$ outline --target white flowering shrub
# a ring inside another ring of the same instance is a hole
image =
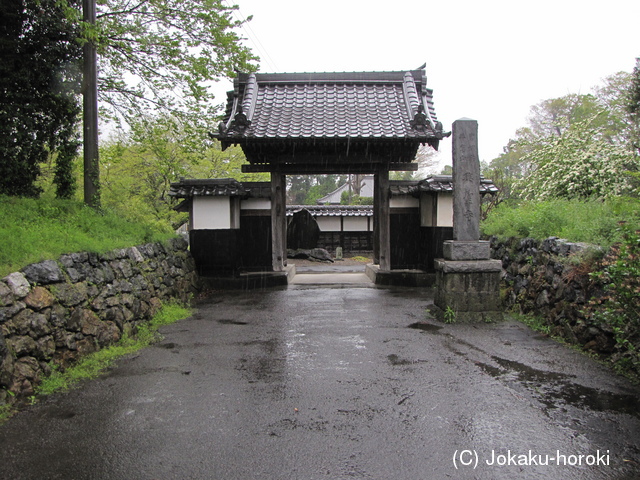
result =
[[[516,188],[524,199],[543,200],[558,198],[575,199],[598,198],[602,199],[614,196],[633,194],[633,176],[629,173],[640,171],[640,159],[624,146],[611,143],[605,140],[599,127],[592,127],[595,117],[590,120],[573,124],[560,135],[541,140],[525,157],[534,167],[528,175],[517,182]]]

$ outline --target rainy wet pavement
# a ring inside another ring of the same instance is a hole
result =
[[[20,414],[0,428],[0,478],[15,479],[349,479],[419,480],[451,478],[490,479],[536,478],[565,479],[640,479],[640,391],[588,358],[512,322],[472,325],[444,325],[424,316],[431,297],[421,289],[330,287],[300,285],[282,289],[248,292],[219,292],[200,304],[193,317],[163,329],[164,341],[120,362],[109,374],[67,394],[54,396]]]

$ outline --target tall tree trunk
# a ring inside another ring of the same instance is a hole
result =
[[[100,206],[99,175],[98,130],[97,72],[97,54],[94,42],[89,41],[84,45],[83,86],[83,125],[84,147],[84,203],[96,208]],[[95,24],[96,18],[96,9],[95,0],[83,0],[83,19],[86,23]]]

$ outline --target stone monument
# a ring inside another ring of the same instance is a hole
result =
[[[474,120],[464,118],[453,122],[453,240],[445,241],[443,247],[443,258],[435,260],[436,280],[435,306],[438,317],[443,317],[448,321],[459,321],[464,322],[487,321],[501,317],[501,304],[499,290],[502,261],[490,259],[490,242],[480,240],[480,165],[478,155],[478,123]]]

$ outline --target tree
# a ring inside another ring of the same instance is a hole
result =
[[[518,181],[516,187],[524,199],[542,200],[556,198],[575,199],[604,198],[632,193],[634,189],[630,172],[640,172],[640,160],[630,152],[626,146],[613,144],[605,140],[603,131],[606,127],[598,124],[598,117],[577,123],[564,130],[561,135],[548,137],[538,142],[535,148],[525,155],[525,160],[535,166],[530,173]]]
[[[418,171],[396,171],[390,172],[390,180],[420,180],[426,178],[431,174],[435,173],[435,168],[438,164],[440,153],[429,145],[423,145],[418,148],[415,158],[418,167]]]
[[[640,58],[636,58],[636,63],[631,78],[631,82],[628,91],[626,109],[630,116],[632,129],[632,138],[630,143],[636,152],[640,155]]]
[[[79,65],[82,55],[82,45],[91,42],[97,45],[100,64],[99,84],[101,105],[108,118],[130,123],[150,111],[171,112],[205,124],[218,112],[209,87],[221,76],[234,76],[234,70],[250,71],[256,68],[250,63],[257,59],[242,45],[236,30],[244,22],[233,20],[233,13],[237,6],[227,6],[226,0],[98,0],[96,26],[83,22],[79,0],[5,0],[0,6],[1,29],[0,100],[0,192],[36,196],[41,190],[35,184],[42,162],[52,155],[57,161],[55,177],[59,196],[71,196],[75,187],[71,173],[71,160],[77,151],[76,124],[79,111],[77,102],[82,80]]]
[[[346,175],[287,175],[287,203],[294,205],[312,205],[316,203],[316,200],[326,195],[334,190],[340,185],[346,181]]]
[[[193,178],[213,178],[230,177],[242,181],[268,180],[268,174],[246,174],[241,172],[241,165],[247,161],[240,147],[231,147],[222,152],[219,142],[210,139],[208,129],[169,115],[143,117],[134,123],[129,131],[121,131],[104,144],[100,151],[103,206],[124,212],[133,219],[144,218],[147,223],[156,222],[176,228],[184,221],[184,215],[174,212],[172,200],[168,195],[170,184],[177,181],[182,177]]]
[[[358,194],[352,193],[351,195],[349,191],[342,191],[341,196],[340,205],[373,205],[374,201],[373,197],[364,197]]]
[[[79,92],[81,47],[77,40],[80,28],[67,17],[58,0],[3,0],[0,4],[0,111],[0,194],[38,197],[42,190],[36,183],[43,162],[52,158],[56,161],[55,180],[58,197],[71,197],[75,188],[75,182],[71,172],[71,164],[78,147],[76,127],[80,110],[77,98]],[[77,6],[76,0],[69,0],[72,5]]]
[[[491,178],[501,190],[501,195],[507,198],[511,196],[512,187],[514,182],[522,178],[528,174],[532,167],[526,156],[535,146],[535,141],[531,133],[530,129],[522,128],[517,131],[518,140],[510,140],[507,145],[503,149],[503,153],[488,164],[483,165],[482,174],[487,178]]]
[[[631,141],[633,121],[630,114],[627,110],[629,93],[629,89],[632,81],[632,75],[627,72],[619,72],[603,79],[603,84],[593,88],[599,108],[602,113],[600,125],[603,126],[603,138],[610,143],[621,144],[627,144]]]
[[[565,158],[569,155],[568,144],[578,145],[566,141],[565,135],[577,125],[583,125],[575,130],[588,134],[581,147],[601,145],[603,154],[626,146],[631,138],[631,122],[625,108],[630,75],[624,72],[619,72],[604,79],[602,85],[595,87],[591,95],[571,94],[553,99],[545,100],[532,107],[526,126],[517,130],[514,138],[510,140],[503,153],[483,168],[483,174],[487,177],[492,178],[501,191],[497,202],[510,198],[524,190],[514,188],[515,184],[524,185],[523,179],[540,166],[535,162],[546,160],[556,147],[562,150]],[[570,156],[576,161],[581,158],[580,152],[574,151]],[[612,150],[611,145],[617,147]]]
[[[412,177],[412,179],[425,179],[429,174],[434,173],[434,170],[438,163],[439,159],[439,152],[429,145],[423,145],[418,148],[416,158],[418,165],[418,169]]]
[[[338,186],[344,183],[345,175],[315,175],[310,179],[313,184],[309,190],[304,200],[304,205],[314,205],[319,198],[321,198],[335,190]]]
[[[157,110],[182,115],[191,114],[193,121],[209,118],[216,115],[218,106],[214,104],[209,86],[220,77],[233,77],[236,70],[251,71],[257,68],[250,63],[258,59],[242,44],[236,30],[243,22],[234,20],[233,13],[237,6],[227,6],[226,0],[99,0],[95,31],[87,31],[86,36],[97,40],[100,71],[99,84],[100,99],[105,108],[103,112],[109,118],[128,122],[151,110]]]
[[[286,175],[287,190],[286,199],[288,204],[297,205],[303,205],[307,196],[313,185],[313,179],[311,175]]]
[[[579,122],[589,119],[596,112],[600,109],[596,97],[592,95],[574,94],[569,94],[562,97],[545,100],[531,107],[530,114],[527,121],[528,121],[530,132],[535,138],[544,138],[552,136],[560,136],[568,128],[573,124]]]

